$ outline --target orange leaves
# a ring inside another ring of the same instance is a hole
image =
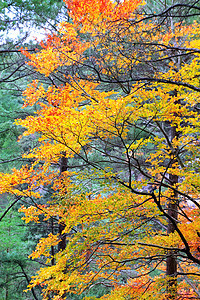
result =
[[[73,20],[74,21],[78,23],[84,24],[84,23],[88,22],[92,23],[96,21],[99,22],[99,18],[100,18],[102,14],[104,18],[104,16],[108,16],[111,11],[112,11],[114,7],[114,3],[110,1],[100,0],[101,1],[95,0],[84,1],[72,0],[65,0],[65,2],[69,10],[70,15]]]
[[[131,0],[126,0],[121,2],[104,0],[91,0],[87,1],[71,0],[64,0],[69,10],[70,16],[74,22],[80,24],[84,27],[85,25],[94,26],[97,24],[103,23],[103,26],[105,26],[105,22],[111,22],[118,21],[122,19],[126,19],[131,17],[134,13],[135,9],[144,2],[140,0],[129,1]]]
[[[36,53],[31,54],[25,49],[20,51],[29,59],[28,64],[32,66],[39,72],[47,77],[53,72],[57,72],[57,70],[60,66],[73,64],[73,62],[79,61],[83,53],[90,45],[86,42],[80,42],[78,38],[74,35],[75,29],[70,28],[71,37],[68,36],[68,32],[69,31],[65,32],[66,36],[62,39],[56,35],[52,35],[47,36],[46,43],[40,43],[43,49]],[[63,75],[64,79],[66,78],[66,75]],[[62,27],[60,30],[63,31]]]
[[[33,170],[27,166],[23,166],[20,170],[14,169],[12,170],[12,174],[8,174],[0,173],[0,190],[1,194],[6,193],[11,193],[22,196],[27,195],[31,195],[31,194],[36,197],[40,197],[37,191],[32,191],[29,189],[25,189],[25,192],[21,187],[24,183],[29,184],[30,187],[33,183],[32,172]]]
[[[36,249],[30,256],[32,259],[37,258],[38,258],[42,255],[43,256],[48,257],[50,256],[49,251],[51,247],[51,246],[55,246],[58,245],[59,241],[58,235],[54,235],[50,233],[47,238],[42,238],[37,245]]]
[[[1,173],[0,174],[0,191],[2,194],[5,193],[9,193],[21,196],[29,197],[40,198],[43,193],[43,186],[44,186],[51,183],[53,179],[57,174],[57,172],[53,171],[49,172],[49,170],[44,164],[44,167],[38,166],[37,170],[35,170],[35,166],[34,164],[30,167],[26,165],[24,167],[23,165],[21,169],[17,170],[18,169],[13,169],[11,174]]]
[[[28,85],[26,90],[23,93],[24,100],[24,104],[23,107],[32,106],[39,100],[37,99],[39,99],[43,98],[45,94],[45,89],[44,91],[43,85],[38,86],[38,80],[33,80],[31,84]]]
[[[36,81],[29,84],[24,94],[25,106],[37,104],[37,110],[34,115],[15,122],[25,128],[24,136],[30,136],[38,140],[37,146],[22,156],[33,161],[30,168],[25,167],[10,174],[0,175],[1,192],[9,192],[30,197],[38,197],[45,193],[44,186],[51,185],[54,195],[46,207],[37,206],[22,207],[20,211],[25,213],[24,220],[38,222],[42,215],[46,221],[53,217],[63,228],[61,235],[66,237],[66,248],[54,255],[55,265],[41,269],[30,286],[44,285],[45,297],[56,292],[54,300],[69,292],[81,293],[84,288],[94,284],[107,283],[113,287],[111,294],[102,297],[102,299],[168,299],[166,292],[167,278],[163,279],[165,270],[165,262],[173,251],[181,261],[190,262],[191,255],[199,257],[199,238],[200,230],[197,211],[195,207],[188,208],[187,198],[194,197],[193,206],[198,206],[199,191],[198,156],[196,149],[199,145],[199,119],[198,110],[199,94],[188,88],[187,83],[199,87],[199,54],[194,53],[194,59],[181,49],[187,46],[199,48],[199,42],[186,41],[187,37],[194,38],[198,30],[192,25],[174,24],[174,29],[167,31],[156,21],[141,20],[145,15],[136,13],[143,1],[65,0],[71,21],[58,24],[59,35],[48,36],[46,41],[41,43],[42,50],[34,54],[23,51],[29,60],[29,64],[58,84],[65,83],[47,87]],[[61,236],[51,234],[40,240],[31,258],[47,257],[47,263],[52,259],[50,248],[58,245]],[[67,171],[58,175],[59,164],[64,155],[69,168],[76,168],[77,172]],[[179,289],[180,295],[189,291],[188,285],[184,283]],[[186,253],[183,236],[187,241],[190,253]],[[170,212],[168,203],[173,204],[175,208]],[[135,84],[131,81],[139,80],[140,76],[144,79]],[[155,269],[159,277],[155,276]]]
[[[190,220],[187,221],[187,225],[184,223],[186,223],[183,217],[181,217],[182,221],[182,224],[180,224],[180,228],[184,233],[184,235],[191,249],[191,251],[196,257],[200,258],[200,223],[199,216],[200,214],[198,209],[193,207],[194,208],[190,208],[188,204],[190,203],[185,203],[186,206],[185,211],[187,214]]]
[[[39,215],[41,215],[40,206],[36,207],[37,206],[30,206],[27,208],[23,206],[21,206],[21,208],[17,211],[22,212],[25,214],[25,217],[22,217],[23,221],[24,219],[26,223],[28,223],[32,221],[36,222],[37,224],[39,221]],[[42,211],[42,208],[41,209]]]
[[[144,5],[143,0],[127,0],[123,1],[93,0],[86,1],[72,0],[66,0],[65,2],[67,6],[69,15],[72,22],[61,22],[58,26],[61,35],[48,35],[45,43],[41,41],[41,46],[43,49],[36,53],[32,54],[25,49],[20,51],[29,59],[28,64],[34,67],[37,71],[46,76],[48,76],[53,72],[57,72],[60,67],[70,65],[76,64],[79,62],[84,63],[84,55],[85,51],[98,45],[99,41],[104,38],[103,34],[107,33],[112,26],[116,27],[118,23],[135,17],[136,10],[140,5]],[[81,33],[87,36],[81,37],[80,33]],[[87,38],[88,34],[91,35],[89,39]],[[63,74],[64,80],[67,75]]]
[[[68,22],[63,22],[65,21],[62,22],[57,25],[60,33],[63,35],[63,40],[68,40],[72,41],[75,39],[73,38],[78,38],[78,34],[76,29],[73,24],[72,24]],[[49,45],[44,45],[44,47],[46,47]]]
[[[150,276],[146,276],[146,278],[128,279],[128,282],[125,284],[120,286],[116,286],[116,288],[112,291],[110,295],[107,295],[100,298],[100,299],[104,300],[113,300],[117,299],[121,300],[128,299],[139,300],[154,299],[156,298],[160,300],[166,300],[165,295],[165,294],[160,286],[164,287],[165,283],[164,280],[160,280],[156,278],[154,281]]]
[[[132,295],[138,291],[139,279],[136,286],[131,282],[127,284],[127,289],[117,289],[118,281],[123,271],[125,275],[128,267],[117,262],[127,259],[131,259],[139,248],[135,244],[136,240],[128,240],[126,235],[123,236],[124,228],[121,219],[127,219],[126,230],[130,230],[134,234],[132,227],[131,222],[137,223],[137,214],[132,207],[133,203],[137,206],[138,197],[134,197],[131,193],[121,190],[107,197],[103,197],[99,195],[90,199],[85,195],[74,194],[76,186],[70,195],[70,189],[67,189],[67,193],[63,194],[60,202],[43,209],[45,214],[52,212],[60,217],[60,222],[66,226],[62,233],[63,234],[67,233],[67,244],[65,249],[55,255],[56,265],[42,269],[32,281],[31,287],[41,283],[46,285],[44,292],[48,293],[52,291],[56,292],[60,295],[65,292],[81,292],[85,285],[90,284],[91,280],[107,280],[108,277],[116,286],[116,291],[111,295],[120,295],[124,291],[128,292]],[[37,258],[43,255],[51,260],[50,247],[58,244],[59,237],[50,235],[47,238],[41,239],[36,249],[30,257]],[[84,262],[89,252],[92,265],[95,261],[96,267],[103,269],[100,273],[92,269],[87,269],[87,264]],[[110,241],[114,239],[119,242],[119,246],[113,246],[107,245],[102,241]],[[23,208],[20,210],[25,212],[28,218],[33,208],[25,209]],[[110,274],[110,269],[116,267],[116,271],[115,275]],[[32,220],[36,217],[38,212],[33,210]],[[77,228],[77,231],[70,235],[71,228]],[[64,175],[63,182],[71,188]],[[141,211],[144,215],[144,207],[141,203]],[[135,243],[127,247],[122,244]],[[116,258],[117,261],[113,261],[111,257]],[[142,282],[140,286],[142,288]]]
[[[42,87],[36,88],[36,81],[26,89],[25,93],[27,100],[27,104],[38,103],[41,107],[36,116],[30,116],[23,120],[18,120],[15,122],[27,128],[23,135],[31,135],[37,133],[41,135],[39,140],[44,143],[37,149],[25,156],[31,158],[36,157],[39,159],[45,158],[45,152],[49,159],[58,160],[58,154],[62,151],[66,151],[67,156],[71,156],[80,151],[83,146],[89,143],[91,137],[95,136],[96,132],[104,138],[117,136],[121,132],[122,136],[126,136],[127,121],[135,121],[139,118],[135,105],[129,105],[132,101],[131,97],[112,99],[117,93],[111,92],[100,92],[95,90],[96,84],[79,82],[75,89],[68,85],[58,88],[49,87],[45,93]],[[48,104],[41,103],[43,97]]]

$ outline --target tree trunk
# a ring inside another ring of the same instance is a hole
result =
[[[51,264],[54,265],[55,265],[55,261],[54,254],[55,256],[54,246],[51,246],[51,253],[52,257]],[[54,225],[53,218],[50,219],[51,233],[54,234]]]
[[[177,260],[176,251],[168,251],[167,255],[166,264],[167,286],[168,298],[169,300],[173,300],[177,298]],[[175,228],[174,223],[177,224],[178,218],[178,195],[176,191],[173,191],[171,198],[168,203],[168,214],[170,218],[168,220],[167,233],[170,234],[175,232]],[[178,182],[178,176],[173,174],[169,174],[169,181],[171,186],[175,188]],[[171,129],[171,142],[172,142],[174,138],[178,138],[178,132],[176,126],[172,126]],[[171,165],[177,161],[176,157],[174,152],[174,157],[171,162]],[[177,92],[175,90],[173,96],[177,96]],[[175,153],[176,149],[174,149]]]
[[[65,229],[65,225],[61,223],[59,223],[59,229],[58,227],[60,238],[61,238],[59,243],[58,246],[58,251],[62,251],[65,250],[66,246],[66,237],[64,233],[63,235],[63,230]],[[65,152],[63,152],[60,160],[60,175],[65,171],[67,171],[68,159],[67,160]],[[64,293],[60,299],[66,299],[66,293]],[[67,270],[67,265],[66,268]]]
[[[66,238],[64,234],[62,234],[62,233],[65,228],[65,226],[63,224],[59,223],[59,234],[61,238],[61,239],[58,245],[58,249],[59,251],[61,250],[63,251],[66,247]],[[65,153],[63,151],[60,161],[60,174],[62,174],[62,172],[67,171],[68,158],[67,160]]]
[[[169,299],[176,299],[177,295],[177,261],[176,252],[174,251],[168,251],[167,256],[166,265],[167,285],[167,290],[169,294]],[[168,205],[168,215],[173,219],[175,223],[177,223],[178,213],[177,197],[177,193],[175,191],[172,198],[169,202]],[[174,233],[175,229],[174,225],[171,220],[168,220],[167,232],[168,234],[173,233]],[[174,184],[178,183],[178,176],[174,175],[170,175],[169,177],[170,181]]]

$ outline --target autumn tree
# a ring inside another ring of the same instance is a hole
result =
[[[32,205],[28,207],[22,206],[20,210],[25,213],[25,220],[39,222],[41,217],[58,222],[63,232],[53,232],[39,242],[36,249],[30,256],[34,259],[40,257],[46,258],[46,264],[31,281],[30,288],[40,285],[44,287],[44,299],[66,299],[68,293],[79,293],[83,296],[85,290],[101,285],[108,287],[112,291],[99,299],[199,299],[199,273],[200,257],[199,242],[200,230],[199,225],[199,154],[197,150],[199,145],[199,25],[197,21],[188,23],[183,22],[183,16],[188,10],[188,17],[199,15],[199,7],[194,3],[172,3],[159,12],[146,15],[143,1],[87,1],[65,0],[68,9],[69,21],[58,24],[59,34],[50,35],[41,45],[42,49],[35,54],[23,49],[30,65],[47,77],[54,75],[55,79],[49,87],[36,80],[29,84],[24,93],[24,107],[37,104],[37,114],[15,122],[26,128],[24,136],[37,136],[40,144],[22,156],[33,161],[32,166],[23,166],[20,170],[14,169],[12,174],[2,174],[0,179],[1,193],[8,192],[32,200]],[[39,205],[36,200],[44,195],[46,187],[50,186],[55,193],[46,205]],[[65,247],[57,247],[65,238]],[[52,247],[60,249],[52,254]]]

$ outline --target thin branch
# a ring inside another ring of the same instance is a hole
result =
[[[2,220],[9,211],[22,197],[17,196],[17,198],[6,210],[0,218],[0,221],[2,221]]]

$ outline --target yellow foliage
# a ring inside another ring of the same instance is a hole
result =
[[[197,296],[195,286],[199,287],[198,278],[200,253],[199,190],[199,154],[197,150],[199,146],[199,52],[194,50],[190,58],[184,62],[172,54],[176,49],[194,48],[199,49],[200,45],[198,37],[199,27],[196,21],[193,25],[176,24],[168,32],[161,25],[157,31],[157,22],[142,20],[145,15],[140,10],[145,3],[139,0],[110,1],[106,0],[65,0],[71,22],[63,22],[58,25],[59,35],[48,35],[45,42],[41,43],[41,50],[33,54],[28,53],[27,49],[22,50],[31,65],[39,72],[47,77],[53,75],[60,76],[61,85],[47,87],[36,80],[29,84],[23,94],[24,100],[24,107],[36,105],[37,109],[34,114],[23,119],[18,119],[15,123],[25,128],[23,135],[37,138],[38,145],[22,156],[34,162],[18,170],[13,169],[11,174],[0,173],[0,194],[8,193],[29,199],[35,204],[28,207],[22,206],[19,211],[25,214],[24,220],[28,222],[53,219],[64,228],[60,234],[52,234],[40,239],[35,251],[29,256],[33,258],[45,257],[47,265],[39,270],[28,287],[43,286],[44,299],[48,299],[48,295],[52,295],[53,299],[62,299],[66,293],[81,293],[86,289],[99,284],[111,286],[111,292],[99,298],[108,300],[153,299],[168,300],[171,296],[169,290],[170,280],[175,279],[176,274],[171,274],[172,278],[165,276],[165,263],[170,256],[175,256],[183,266],[178,270],[181,279],[177,288],[177,297],[183,298]],[[140,81],[136,75],[137,84],[129,82],[127,76],[132,67],[139,71],[145,65],[148,71]],[[45,188],[49,184],[55,193],[44,207],[34,202],[45,194]],[[87,65],[87,75],[82,76],[76,71],[69,75],[62,71],[64,67],[75,70]],[[52,256],[51,249],[59,244],[63,236],[66,237],[66,248]],[[71,168],[76,168],[76,173],[70,170],[59,172],[58,165],[64,157]],[[190,274],[192,281],[191,288],[181,269]],[[101,80],[110,82],[110,86],[101,85]],[[127,45],[134,45],[127,52]],[[163,69],[158,66],[164,61]],[[117,93],[115,82],[120,88]],[[90,70],[94,64],[93,71],[97,77]],[[96,56],[89,56],[94,51]]]

